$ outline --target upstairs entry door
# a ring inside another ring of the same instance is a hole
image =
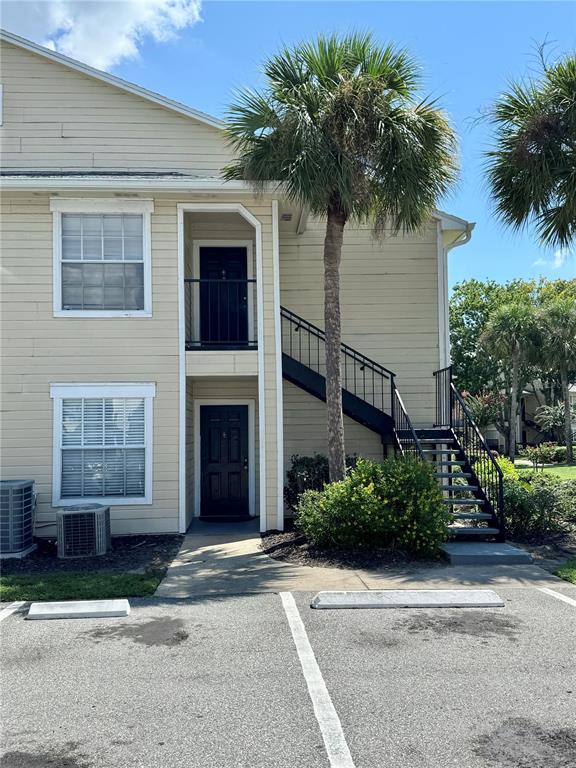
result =
[[[248,293],[247,272],[247,249],[243,247],[201,247],[199,252],[200,268],[200,335],[202,346],[218,349],[240,348],[248,344]]]

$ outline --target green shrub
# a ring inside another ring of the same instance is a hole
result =
[[[291,460],[291,467],[287,472],[287,481],[284,491],[285,502],[290,509],[295,510],[297,506],[299,497],[307,490],[322,490],[329,480],[329,470],[327,456],[317,453],[311,456],[292,455]],[[345,460],[348,468],[353,467],[357,461],[357,457],[349,456]]]
[[[297,526],[310,540],[321,547],[355,549],[396,548],[416,556],[425,556],[435,553],[442,542],[446,540],[449,517],[438,483],[431,469],[426,463],[413,458],[393,457],[380,464],[360,459],[344,480],[326,485],[323,490],[308,490],[301,496],[297,510]]]
[[[513,536],[520,536],[537,533],[546,533],[559,530],[562,526],[562,518],[556,494],[552,492],[548,485],[539,483],[533,484],[524,480],[513,480],[509,479],[504,482],[504,514],[506,521],[506,531]]]
[[[533,465],[537,465],[559,463],[564,463],[567,459],[567,451],[565,446],[550,442],[544,442],[536,446],[528,446],[520,450],[520,455],[529,459]]]
[[[543,496],[548,497],[553,505],[556,516],[562,522],[576,521],[576,480],[564,480],[552,475],[535,472],[525,477],[525,481],[532,491]]]
[[[497,464],[501,470],[505,480],[518,480],[520,476],[519,473],[514,464],[509,458],[502,456],[497,456],[495,459]],[[474,463],[474,469],[481,482],[485,482],[490,473],[492,464],[490,459],[483,458],[478,460]]]

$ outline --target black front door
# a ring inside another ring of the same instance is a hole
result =
[[[248,483],[248,405],[207,405],[200,408],[201,420],[201,517],[212,518],[241,518],[249,515]]]
[[[248,340],[248,311],[247,252],[245,247],[200,247],[200,334],[203,347],[230,348],[245,346]]]

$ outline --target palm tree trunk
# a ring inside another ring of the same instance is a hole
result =
[[[328,210],[327,225],[324,246],[324,308],[326,340],[325,344],[326,362],[326,392],[328,455],[330,481],[341,480],[345,474],[345,451],[342,403],[341,344],[340,277],[339,273],[344,229],[346,218],[337,205],[331,205]]]
[[[560,375],[564,407],[565,422],[564,427],[566,450],[568,463],[573,463],[572,427],[570,400],[570,395],[568,377],[568,372],[563,366],[560,371]]]
[[[512,380],[511,389],[510,412],[510,437],[508,455],[511,461],[515,460],[517,437],[517,422],[518,392],[519,366],[518,360],[512,360]]]

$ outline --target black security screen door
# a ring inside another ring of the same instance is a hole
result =
[[[248,479],[248,405],[207,405],[201,407],[201,511],[201,517],[208,518],[237,519],[249,516]]]
[[[248,343],[248,294],[247,271],[247,251],[245,247],[201,247],[200,252],[200,333],[202,347],[224,348],[243,347]]]

